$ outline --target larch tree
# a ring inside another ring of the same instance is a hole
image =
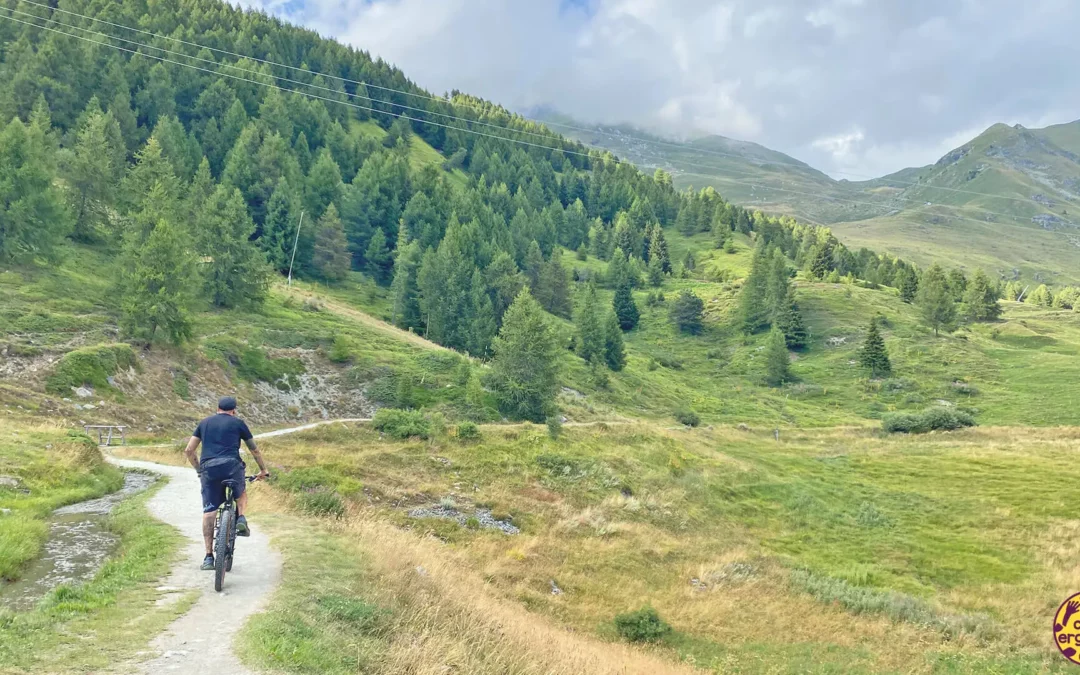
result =
[[[919,288],[916,298],[916,303],[925,324],[933,329],[936,337],[941,331],[951,331],[955,325],[956,313],[956,304],[944,270],[939,265],[934,265],[925,271],[919,284]]]
[[[334,205],[330,204],[318,222],[316,233],[313,257],[313,265],[321,277],[329,281],[339,281],[345,279],[350,267],[350,256],[343,226]]]
[[[553,413],[558,385],[558,346],[554,333],[539,305],[524,288],[504,316],[502,329],[493,342],[492,385],[500,410],[508,417],[540,422]]]

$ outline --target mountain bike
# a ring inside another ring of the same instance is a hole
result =
[[[226,480],[222,482],[225,492],[225,498],[217,512],[214,545],[214,569],[215,573],[214,584],[215,591],[222,591],[226,572],[231,571],[236,538],[236,505],[234,497],[238,487],[235,480]],[[250,483],[258,479],[258,476],[246,476],[245,480]]]

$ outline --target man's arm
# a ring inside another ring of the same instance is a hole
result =
[[[245,439],[244,442],[250,452],[255,459],[260,469],[259,478],[269,476],[261,451],[258,449],[254,438]]]
[[[200,469],[199,463],[196,451],[201,442],[201,439],[195,436],[191,436],[185,449],[185,454],[189,462],[198,473]]]

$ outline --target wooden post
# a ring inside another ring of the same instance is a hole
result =
[[[111,446],[111,441],[114,427],[110,426],[109,426],[105,445],[108,446],[106,447]]]
[[[126,427],[122,426],[120,427],[119,427],[121,434],[121,442],[122,446],[126,446]]]

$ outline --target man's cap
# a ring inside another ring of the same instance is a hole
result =
[[[231,396],[227,396],[219,399],[218,405],[218,409],[225,411],[231,411],[236,409],[237,403],[236,398]]]

